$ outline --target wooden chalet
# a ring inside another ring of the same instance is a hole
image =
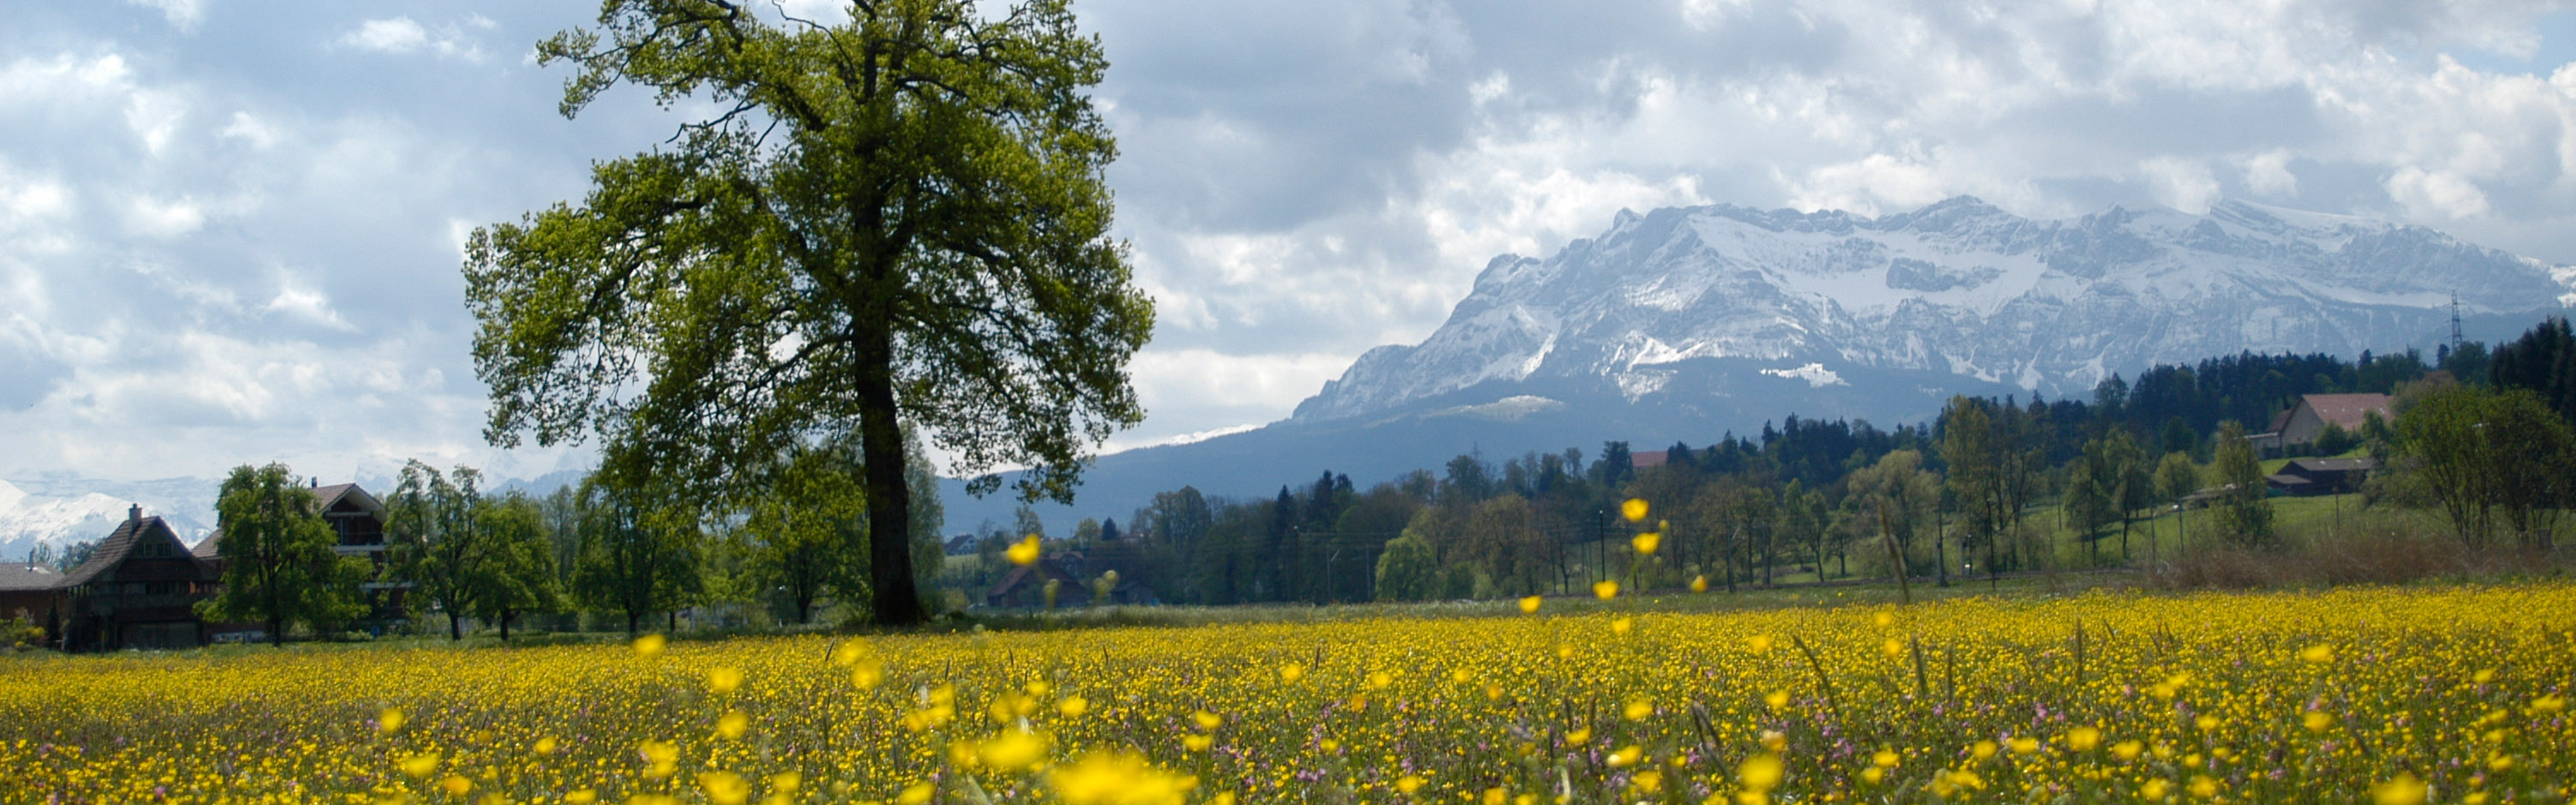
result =
[[[100,543],[88,560],[64,576],[55,587],[65,614],[61,625],[62,645],[66,650],[94,650],[187,648],[204,645],[210,637],[209,627],[198,615],[194,605],[215,596],[222,577],[218,565],[194,555],[160,516],[145,517],[139,505],[129,508],[129,518]]]

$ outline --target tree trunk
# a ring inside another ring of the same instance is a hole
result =
[[[282,618],[273,618],[267,622],[269,633],[273,648],[282,648],[284,633],[284,622]]]
[[[626,613],[627,617],[627,633],[629,638],[632,639],[638,636],[640,617],[640,613],[636,611],[630,610]]]
[[[860,410],[860,429],[869,530],[869,566],[874,620],[890,626],[910,626],[929,620],[914,583],[909,545],[910,517],[905,451],[898,419],[899,415],[892,379],[892,352],[890,324],[881,320],[861,323],[865,330],[859,339],[860,371],[855,383]]]
[[[447,610],[452,641],[461,641],[461,619],[458,608],[454,606],[452,602],[442,602],[443,607]]]
[[[499,638],[506,643],[509,639],[509,633],[510,625],[513,615],[512,611],[504,608],[499,614],[498,622]]]

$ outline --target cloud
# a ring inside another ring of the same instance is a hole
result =
[[[2456,219],[2486,214],[2490,208],[2486,195],[2473,183],[2455,173],[2428,171],[2420,167],[2410,165],[2399,169],[2388,178],[2386,183],[2390,196],[2418,217],[2441,216]]]
[[[1921,3],[1898,0],[1615,0],[1578,4],[1505,4],[1426,0],[1324,0],[1293,5],[1104,0],[1077,9],[1112,64],[1096,95],[1124,154],[1107,172],[1140,284],[1159,304],[1156,336],[1133,369],[1152,418],[1120,445],[1280,418],[1365,349],[1430,333],[1495,253],[1545,254],[1605,228],[1616,210],[1707,203],[1891,213],[1961,193],[2042,217],[2152,202],[2194,210],[2227,196],[2444,226],[2560,264],[2576,260],[2576,68],[2537,61],[2505,71],[2475,54],[2546,60],[2571,48],[2534,22],[2549,9],[2521,3],[2357,0]],[[460,13],[286,14],[260,25],[227,26],[203,0],[144,2],[186,37],[137,20],[136,5],[71,4],[0,29],[0,373],[0,419],[0,431],[43,435],[0,467],[126,473],[208,472],[272,456],[350,468],[409,456],[551,469],[580,451],[504,454],[479,446],[483,389],[473,379],[457,247],[466,231],[585,193],[588,165],[661,143],[677,119],[632,88],[613,90],[573,122],[553,114],[566,71],[519,60],[519,44],[591,22],[578,6],[508,3]],[[752,8],[835,22],[846,3],[787,0]]]
[[[169,24],[184,31],[192,30],[202,19],[204,10],[199,0],[127,0],[130,4],[159,10]]]
[[[406,16],[367,20],[332,41],[337,47],[401,55],[424,52],[476,62],[482,61],[485,57],[478,44],[465,38],[464,28],[491,29],[497,23],[476,13],[468,16],[462,25],[454,24],[426,27]]]

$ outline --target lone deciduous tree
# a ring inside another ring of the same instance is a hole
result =
[[[287,627],[295,623],[330,624],[344,623],[364,610],[354,599],[359,560],[345,560],[333,550],[337,536],[321,515],[312,490],[297,482],[287,465],[274,463],[258,468],[237,466],[220,486],[217,508],[220,554],[225,558],[224,585],[217,597],[200,605],[204,615],[221,620],[262,622],[273,645],[282,645]]]
[[[901,429],[915,425],[965,473],[1021,464],[1020,496],[1070,501],[1083,450],[1142,418],[1125,365],[1151,333],[1151,302],[1133,283],[1124,244],[1109,238],[1112,204],[1102,176],[1115,142],[1087,94],[1107,69],[1098,40],[1080,34],[1066,0],[1032,0],[991,16],[968,0],[852,2],[845,25],[765,19],[745,4],[715,0],[607,0],[595,29],[564,31],[538,45],[540,63],[572,62],[561,111],[574,115],[619,82],[650,88],[665,105],[702,100],[717,112],[686,125],[662,148],[596,165],[589,198],[475,231],[467,243],[468,303],[481,322],[474,356],[494,399],[486,438],[507,447],[530,433],[543,445],[577,440],[594,429],[604,440],[602,473],[624,487],[661,483],[705,499],[801,444],[854,435],[862,448],[874,617],[887,624],[925,620],[906,539],[912,513]],[[1000,486],[988,475],[970,487],[980,495]]]

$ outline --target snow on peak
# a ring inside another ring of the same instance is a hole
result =
[[[1726,205],[1618,213],[1608,231],[1541,259],[1507,255],[1489,263],[1446,323],[1420,344],[1373,349],[1294,414],[1301,421],[1361,416],[1485,383],[1591,382],[1611,385],[1632,400],[1663,392],[1693,358],[1744,358],[1794,366],[1778,375],[1830,386],[1825,359],[1843,369],[1912,370],[1977,377],[2056,395],[2086,393],[2104,375],[2246,351],[2351,353],[2405,348],[2446,327],[2451,292],[2472,312],[2511,313],[2576,306],[2576,267],[2552,265],[2467,243],[2423,227],[2222,199],[2203,216],[2163,208],[2107,210],[2071,219],[2027,219],[1964,195],[1909,212],[1866,218],[1839,211],[1762,210]]]

